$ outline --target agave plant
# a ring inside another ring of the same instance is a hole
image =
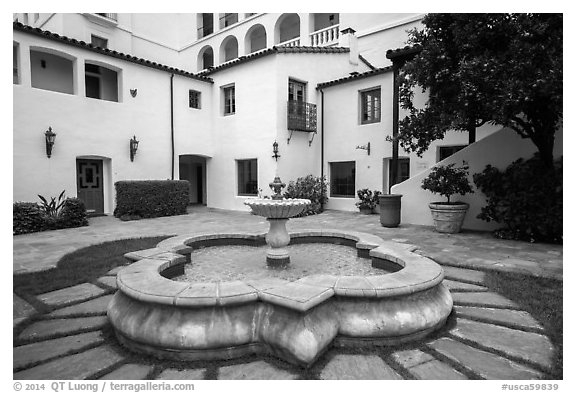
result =
[[[55,197],[51,197],[51,201],[49,203],[42,195],[38,195],[38,196],[42,202],[40,206],[41,210],[47,215],[55,218],[59,216],[62,207],[65,201],[64,195],[65,191],[64,189],[58,197],[57,202]]]

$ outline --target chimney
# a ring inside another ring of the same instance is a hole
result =
[[[350,50],[350,58],[349,60],[352,65],[359,65],[358,40],[355,34],[355,30],[351,28],[347,28],[340,31],[339,46],[349,48]]]

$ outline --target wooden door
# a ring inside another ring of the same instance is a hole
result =
[[[88,214],[104,214],[103,171],[103,164],[102,160],[77,159],[77,194],[80,199],[84,201]]]

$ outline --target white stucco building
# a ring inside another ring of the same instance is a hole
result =
[[[392,144],[386,140],[393,128],[393,68],[386,51],[405,47],[408,29],[419,26],[422,14],[266,14],[72,14],[14,14],[13,34],[14,77],[14,201],[35,201],[38,195],[57,195],[62,191],[84,199],[90,211],[109,214],[114,210],[114,182],[121,180],[164,179],[189,179],[192,202],[216,208],[245,210],[244,199],[255,197],[259,189],[269,195],[268,184],[277,172],[285,183],[309,174],[324,175],[330,183],[328,209],[355,210],[356,189],[366,188],[389,191]],[[422,158],[400,151],[399,176],[405,181],[469,144],[467,134],[455,133],[436,142]],[[44,132],[50,127],[57,135],[50,158],[46,153]],[[132,161],[129,146],[133,136],[140,142]],[[485,137],[499,128],[479,129],[477,139]],[[272,145],[277,141],[280,158],[273,159]]]

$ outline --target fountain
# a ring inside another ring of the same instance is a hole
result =
[[[298,215],[311,203],[308,199],[284,199],[281,194],[281,190],[286,186],[277,175],[274,180],[269,185],[274,192],[270,200],[264,198],[246,201],[245,204],[249,206],[254,214],[261,216],[266,217],[270,224],[269,232],[266,235],[266,242],[270,247],[266,256],[268,266],[281,267],[285,266],[289,263],[290,259],[286,246],[290,243],[290,237],[286,228],[286,223],[288,219]]]
[[[282,199],[280,192],[283,184],[278,177],[270,184],[275,193],[272,199],[261,198],[245,201],[255,214],[266,217],[270,224],[269,233],[209,233],[175,237],[162,241],[154,248],[125,254],[134,263],[122,269],[117,276],[118,290],[109,305],[108,316],[120,343],[134,351],[172,360],[202,360],[227,359],[253,354],[271,354],[292,363],[309,367],[331,346],[355,346],[392,345],[418,340],[443,326],[452,309],[452,297],[442,282],[444,275],[442,268],[431,260],[415,253],[416,246],[397,243],[366,233],[328,229],[286,232],[286,222],[303,211],[310,201],[299,199]],[[322,264],[330,265],[332,253],[321,250],[326,256],[309,261],[316,269],[304,269],[301,276],[283,276],[287,272],[294,271],[302,256],[291,258],[289,248],[301,244],[312,245],[320,243],[329,249],[344,246],[351,247],[362,264],[373,270],[369,275],[364,268],[350,274],[349,269],[324,271]],[[231,266],[242,272],[269,272],[273,276],[216,274],[216,280],[194,273],[185,280],[180,280],[187,266],[194,267],[198,252],[222,247],[218,254],[223,266]],[[229,247],[248,246],[255,250],[267,244],[266,263],[259,266],[250,253],[250,266],[232,260],[236,253],[226,251]]]

